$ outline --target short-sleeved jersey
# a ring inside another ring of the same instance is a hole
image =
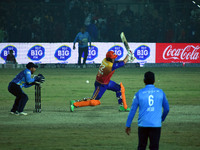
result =
[[[96,77],[96,81],[102,84],[108,84],[112,76],[117,68],[124,66],[124,62],[123,61],[119,62],[115,61],[114,63],[111,62],[106,60],[106,58],[104,59],[103,60],[101,64]]]
[[[76,44],[74,43],[79,42],[79,45],[77,45],[81,48],[88,47],[88,42],[91,42],[91,38],[88,32],[83,32],[85,33],[79,32],[76,36],[73,43]]]
[[[16,76],[11,82],[13,82],[17,84],[18,85],[20,85],[20,87],[25,87],[26,88],[32,86],[29,84],[35,81],[35,79],[33,78],[31,78],[31,71],[28,69],[26,69],[22,71],[17,75]]]
[[[129,127],[131,126],[131,123],[133,119],[137,109],[137,107],[139,107],[138,126],[141,127],[161,127],[161,122],[164,121],[169,111],[169,105],[165,94],[162,89],[157,88],[153,85],[146,85],[145,88],[142,89],[137,92],[134,97],[133,100],[132,106],[127,120],[126,126]],[[162,109],[163,107],[163,111],[162,113]]]

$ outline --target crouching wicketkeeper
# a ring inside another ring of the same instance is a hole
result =
[[[22,71],[10,82],[8,87],[8,91],[16,97],[15,100],[15,101],[10,113],[12,114],[19,115],[27,115],[27,113],[23,112],[25,106],[28,100],[28,96],[26,95],[22,89],[22,87],[28,88],[37,83],[41,83],[45,81],[45,79],[43,75],[41,74],[38,75],[33,78],[31,78],[31,75],[37,70],[35,69],[39,67],[38,66],[31,62],[30,62],[26,65],[26,69]]]

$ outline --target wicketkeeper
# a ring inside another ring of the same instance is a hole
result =
[[[27,115],[27,113],[23,112],[25,106],[28,100],[28,96],[26,95],[22,89],[22,87],[23,87],[27,88],[32,86],[33,85],[37,82],[41,83],[44,82],[45,77],[41,74],[38,75],[33,78],[31,78],[31,75],[37,70],[35,69],[39,67],[38,66],[31,62],[30,62],[26,65],[26,69],[22,71],[10,82],[8,87],[8,91],[16,97],[15,100],[15,101],[10,113],[12,114],[19,115]]]
[[[106,58],[104,58],[101,64],[96,77],[95,85],[95,89],[92,97],[88,99],[74,101],[73,99],[70,103],[70,109],[73,113],[75,106],[76,108],[80,107],[89,106],[94,106],[99,105],[101,104],[100,99],[103,95],[106,90],[110,90],[116,92],[116,96],[118,99],[118,103],[120,104],[119,111],[128,111],[131,109],[127,108],[125,96],[125,90],[121,82],[120,85],[111,80],[110,80],[115,71],[115,69],[117,69],[124,66],[128,61],[129,59],[129,55],[127,55],[122,61],[118,61],[114,60],[119,56],[112,51],[108,51],[106,55]]]

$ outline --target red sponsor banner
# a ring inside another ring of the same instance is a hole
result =
[[[156,46],[156,63],[192,63],[200,63],[200,43],[157,43]]]

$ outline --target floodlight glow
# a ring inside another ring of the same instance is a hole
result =
[[[195,4],[197,3],[195,1],[191,1]]]
[[[200,5],[196,5],[199,7],[200,9]]]

